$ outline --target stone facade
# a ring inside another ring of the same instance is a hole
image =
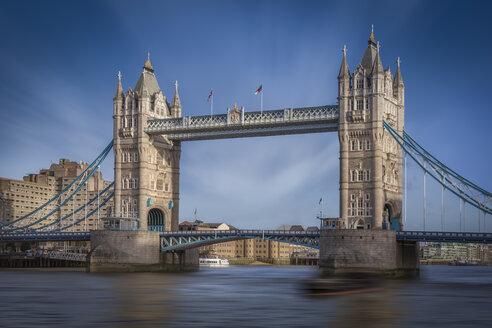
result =
[[[130,88],[124,94],[121,82],[121,75],[119,75],[117,89],[113,100],[114,106],[114,125],[115,193],[114,201],[116,217],[131,218],[138,218],[138,228],[145,230],[149,228],[159,230],[174,231],[178,230],[179,204],[179,165],[181,150],[180,142],[170,141],[165,135],[159,136],[150,136],[143,131],[148,120],[181,117],[181,105],[176,85],[176,89],[172,104],[170,104],[158,85],[151,62],[148,58],[134,90]],[[164,225],[155,226],[162,214],[164,218]],[[152,218],[152,223],[149,213],[152,209]]]
[[[402,222],[402,151],[387,131],[383,130],[383,119],[399,133],[403,134],[404,122],[404,87],[400,71],[399,60],[394,78],[389,68],[383,69],[379,53],[379,44],[375,40],[374,34],[371,32],[367,47],[361,62],[351,74],[348,66],[345,47],[340,72],[338,77],[339,87],[338,99],[340,112],[339,125],[340,159],[340,216],[348,228],[379,229],[387,229],[400,230]]]

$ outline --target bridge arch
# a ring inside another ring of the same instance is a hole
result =
[[[147,230],[152,231],[164,231],[165,229],[165,215],[163,211],[161,209],[157,208],[153,208],[151,209],[150,209],[147,215]]]
[[[382,226],[384,230],[385,229],[399,231],[401,230],[401,224],[400,219],[401,215],[398,215],[397,210],[398,210],[395,206],[393,202],[386,202],[384,206],[383,217],[383,222]]]
[[[362,219],[359,219],[356,223],[356,229],[366,229],[366,224],[365,220],[361,218]]]

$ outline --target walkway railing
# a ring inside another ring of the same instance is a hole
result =
[[[210,138],[253,136],[330,131],[335,131],[338,126],[339,109],[337,105],[300,108],[289,108],[278,110],[247,112],[242,109],[228,110],[228,114],[223,114],[207,116],[190,116],[179,118],[148,120],[144,132],[154,135],[166,134],[170,139],[183,140],[212,139]]]

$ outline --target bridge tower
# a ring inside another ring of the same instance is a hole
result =
[[[399,58],[394,78],[389,68],[383,69],[379,53],[380,49],[379,44],[375,39],[373,31],[371,32],[366,50],[360,63],[351,75],[347,62],[345,46],[343,52],[343,58],[338,78],[339,84],[338,98],[340,111],[339,126],[340,158],[340,217],[345,220],[347,226],[362,229],[384,229],[401,230],[402,224],[402,151],[395,141],[383,128],[383,120],[387,121],[398,133],[403,134],[404,122],[404,85],[401,75]]]
[[[114,211],[113,216],[120,218],[138,219],[138,228],[145,230],[169,231],[178,229],[179,193],[179,165],[181,150],[180,142],[171,141],[165,136],[150,136],[143,131],[149,119],[177,118],[181,116],[181,105],[176,81],[175,88],[175,95],[170,105],[158,84],[149,56],[144,64],[143,70],[134,89],[129,88],[124,94],[121,82],[121,73],[118,74],[118,82],[115,95],[113,99],[114,107],[114,148],[115,169],[114,178],[115,184]]]

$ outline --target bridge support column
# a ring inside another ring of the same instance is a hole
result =
[[[396,241],[396,231],[380,230],[345,230],[322,230],[320,233],[320,267],[325,275],[349,275],[355,273],[364,273],[370,275],[379,275],[389,277],[397,277],[418,275],[419,271],[418,248],[418,243],[408,243],[410,242],[401,243]]]
[[[159,270],[160,264],[160,251],[159,247],[160,241],[159,232],[151,231],[91,231],[91,250],[87,257],[87,272],[121,272],[144,271],[155,271]]]
[[[103,231],[91,231],[91,250],[87,257],[87,272],[140,272],[163,271],[187,271],[198,268],[198,250],[193,250],[184,251],[173,253],[161,253],[160,248],[160,232],[156,231],[119,231],[103,230]]]

